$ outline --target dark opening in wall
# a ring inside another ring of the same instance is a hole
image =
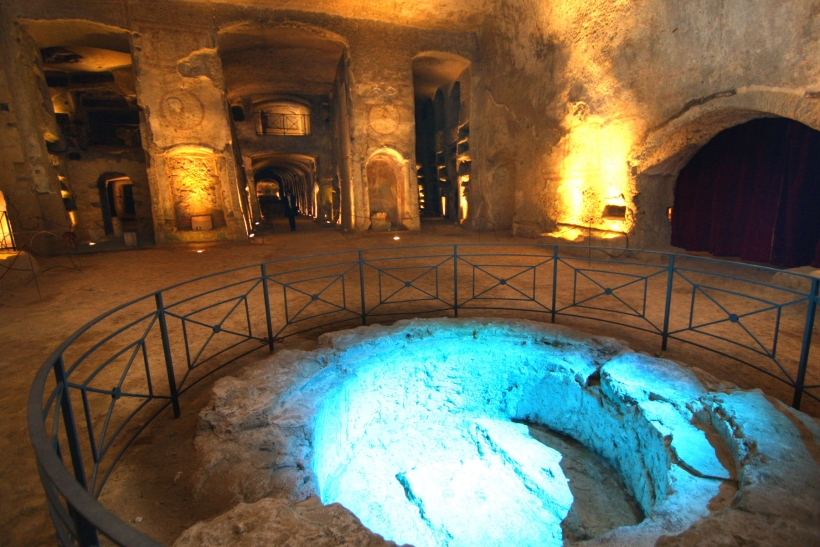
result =
[[[467,218],[467,188],[470,178],[469,129],[467,112],[461,112],[461,80],[468,82],[470,61],[458,55],[447,52],[428,52],[413,58],[413,78],[416,103],[416,133],[419,192],[420,216],[446,218],[460,222]]]
[[[820,201],[820,132],[792,120],[781,118],[762,118],[733,127],[718,134],[698,152],[680,172],[676,186],[674,208],[672,212],[672,244],[693,251],[706,251],[717,256],[738,257],[745,260],[793,268],[819,262],[817,252],[820,241],[820,216],[817,212],[817,205]]]
[[[70,73],[58,71],[45,71],[47,87],[69,87],[73,85],[79,86],[83,85],[105,83],[113,83],[115,80],[113,73],[109,72],[74,72]]]
[[[602,218],[620,219],[624,219],[626,216],[626,206],[606,205],[602,214]]]
[[[231,113],[233,121],[238,122],[245,122],[245,116],[244,109],[240,106],[231,106]]]

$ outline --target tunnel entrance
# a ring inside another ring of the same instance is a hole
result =
[[[723,257],[738,257],[744,260],[784,267],[820,265],[820,217],[817,213],[817,205],[820,201],[820,132],[793,120],[782,118],[761,118],[724,130],[700,149],[679,174],[675,190],[674,206],[670,213],[672,225],[672,244],[690,251],[700,251]]]
[[[104,173],[99,178],[97,184],[100,198],[102,223],[105,234],[123,238],[125,232],[138,232],[139,221],[134,195],[133,182],[128,176],[122,173]]]
[[[352,224],[351,207],[351,177],[347,159],[350,147],[350,135],[347,106],[345,43],[340,38],[318,28],[285,26],[278,27],[245,23],[220,30],[218,48],[223,67],[227,100],[230,105],[234,152],[238,163],[243,165],[244,191],[253,231],[265,230],[276,217],[284,214],[281,202],[290,192],[296,197],[300,215],[321,220],[323,226],[341,224],[340,211],[346,211],[348,225]],[[279,199],[271,186],[255,188],[260,181],[279,184]]]
[[[459,55],[441,52],[431,52],[416,57],[413,62],[413,75],[415,100],[416,154],[419,195],[419,213],[422,219],[444,218],[461,223],[469,217],[469,192],[471,159],[469,149],[469,104],[470,62]]]
[[[258,201],[260,216],[254,230],[263,233],[272,229],[275,221],[284,217],[286,212],[284,203],[288,195],[293,196],[300,216],[316,219],[318,186],[316,179],[316,159],[293,155],[277,155],[258,160],[254,168],[253,175],[255,190],[254,198]]]

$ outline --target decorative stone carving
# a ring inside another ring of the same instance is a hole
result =
[[[368,116],[368,123],[370,128],[376,132],[383,135],[393,134],[398,127],[401,120],[399,111],[393,105],[378,105],[370,108]]]
[[[181,230],[192,230],[192,217],[209,215],[213,223],[213,228],[224,226],[224,217],[221,205],[220,179],[216,162],[217,156],[196,151],[198,152],[177,152],[166,158],[166,170],[174,201],[174,206],[177,228]]]
[[[201,126],[204,118],[204,106],[201,100],[192,93],[184,90],[176,90],[164,96],[161,101],[161,109],[162,117],[173,127],[180,130],[191,130]]]

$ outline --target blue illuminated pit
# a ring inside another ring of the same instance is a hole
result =
[[[194,526],[177,544],[186,547],[214,534],[231,546],[248,533],[262,544],[305,533],[295,544],[316,543],[319,533],[327,545],[388,545],[376,536],[415,547],[609,545],[654,545],[660,537],[676,535],[726,508],[739,485],[735,465],[758,465],[733,414],[736,405],[760,399],[763,395],[708,392],[695,370],[632,351],[621,342],[543,323],[505,320],[419,319],[322,335],[314,351],[281,351],[235,378],[223,378],[215,384],[211,401],[202,414],[197,446],[203,462],[197,495],[246,501],[213,521]],[[584,523],[584,510],[609,509],[609,500],[588,489],[600,472],[579,460],[567,466],[568,445],[581,443],[611,465],[617,478],[600,482],[621,483],[636,504],[630,521],[608,521],[594,530]],[[553,432],[572,439],[546,442]],[[748,466],[743,477],[756,477]]]
[[[613,464],[649,521],[673,505],[681,521],[694,520],[706,514],[707,501],[716,494],[721,480],[730,479],[703,430],[690,409],[705,391],[693,374],[674,364],[631,352],[615,341],[525,322],[449,321],[407,321],[393,327],[370,327],[332,336],[333,360],[297,396],[319,397],[312,439],[312,468],[322,503],[341,503],[373,531],[392,541],[420,546],[563,546],[562,525],[574,500],[560,466],[561,454],[533,439],[523,421],[539,424],[577,439]]]

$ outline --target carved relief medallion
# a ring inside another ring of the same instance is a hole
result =
[[[391,134],[395,132],[400,122],[400,113],[393,105],[377,105],[371,107],[368,116],[369,127],[376,132],[384,135]]]
[[[173,127],[180,130],[189,130],[197,128],[202,124],[204,116],[204,106],[201,100],[193,94],[184,90],[176,90],[164,96],[161,101],[161,113],[163,118]]]

